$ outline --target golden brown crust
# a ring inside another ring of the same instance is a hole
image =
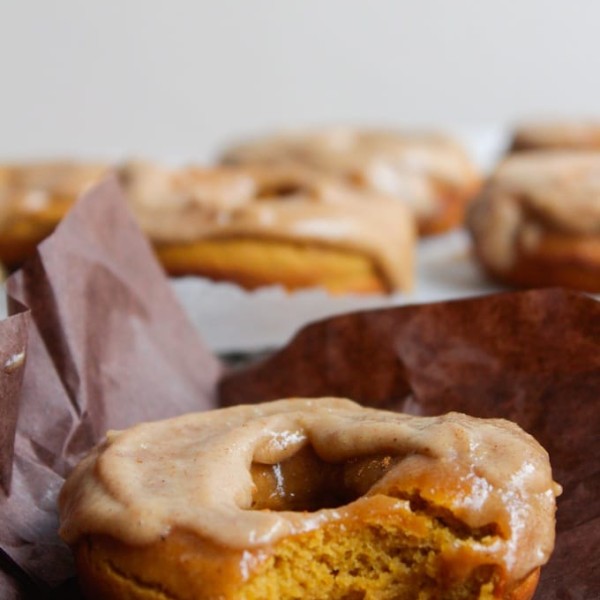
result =
[[[592,237],[576,237],[552,232],[542,234],[535,249],[531,250],[518,243],[515,247],[516,253],[513,266],[506,270],[497,269],[475,248],[476,255],[490,276],[509,285],[519,287],[563,287],[600,294],[600,239]]]
[[[137,547],[130,547],[112,538],[99,536],[84,539],[77,546],[75,553],[76,564],[81,586],[86,598],[103,600],[122,598],[133,600],[165,600],[191,598],[199,600],[216,597],[223,592],[232,594],[239,584],[238,565],[242,558],[240,552],[230,552],[201,541],[195,537],[179,532],[169,536],[157,544]]]
[[[16,270],[29,258],[34,255],[37,247],[47,236],[51,234],[54,228],[48,228],[43,236],[39,230],[36,236],[24,242],[13,239],[9,236],[3,237],[0,241],[0,260],[5,267],[6,271],[10,273]]]
[[[541,569],[537,568],[513,589],[509,593],[508,600],[529,600],[533,597],[539,581]]]
[[[271,285],[280,285],[289,290],[316,287],[323,287],[331,293],[387,293],[391,290],[387,287],[385,277],[378,273],[376,265],[367,257],[354,252],[320,245],[303,245],[292,242],[248,238],[230,239],[226,238],[202,241],[185,245],[157,245],[155,249],[159,259],[168,273],[174,276],[197,275],[217,281],[233,282],[249,290]]]

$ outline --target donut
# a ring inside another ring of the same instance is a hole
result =
[[[476,169],[460,144],[446,136],[430,133],[412,133],[346,128],[336,128],[304,132],[293,132],[259,139],[235,146],[225,152],[221,160],[226,164],[299,164],[336,177],[357,187],[391,195],[407,203],[414,212],[420,235],[438,234],[453,228],[462,222],[465,206],[479,188],[479,177]]]
[[[28,258],[34,254],[36,246],[51,233],[81,193],[101,178],[106,171],[106,165],[80,163],[65,161],[43,161],[29,163],[0,165],[0,261],[10,270],[17,268]]]
[[[472,204],[468,220],[476,256],[487,273],[493,278],[510,285],[525,287],[561,286],[592,292],[600,292],[600,153],[575,151],[549,152],[540,151],[514,154],[501,163],[493,174],[478,200]]]
[[[59,496],[60,534],[73,550],[82,590],[88,599],[173,600],[297,598],[350,599],[531,599],[541,567],[547,561],[554,545],[555,499],[561,488],[553,482],[547,452],[531,437],[511,422],[499,419],[478,419],[455,413],[434,417],[418,417],[366,408],[343,398],[291,399],[190,414],[110,433],[70,474]]]
[[[546,150],[550,151],[561,150],[600,151],[600,121],[548,121],[527,123],[518,126],[514,131],[510,148],[511,152],[525,151]]]
[[[136,162],[122,166],[120,176],[133,211],[154,246],[160,261],[169,275],[198,275],[214,279],[234,282],[248,289],[279,283],[289,290],[320,285],[333,293],[381,293],[409,289],[412,284],[414,233],[414,220],[406,207],[383,195],[358,191],[339,182],[294,166],[267,168],[258,166],[241,168],[230,167],[169,169],[148,163]]]

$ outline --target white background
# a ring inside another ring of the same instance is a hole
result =
[[[226,140],[276,127],[330,122],[387,123],[412,126],[439,125],[475,129],[535,115],[600,115],[600,2],[593,0],[205,0],[155,1],[149,0],[0,0],[0,158],[67,155],[115,158],[128,154],[161,158],[208,159]]]

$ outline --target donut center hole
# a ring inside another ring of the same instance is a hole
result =
[[[312,512],[326,508],[334,508],[346,505],[364,495],[397,462],[397,458],[387,455],[371,455],[337,463],[328,462],[322,459],[311,446],[305,446],[291,457],[279,463],[269,465],[254,462],[251,467],[251,473],[255,486],[251,510],[263,510]]]
[[[269,184],[265,184],[258,190],[257,199],[287,198],[295,196],[306,191],[302,185],[292,181],[286,182],[285,181]]]

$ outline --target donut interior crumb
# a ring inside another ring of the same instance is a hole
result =
[[[444,551],[457,543],[456,531],[433,516],[423,518],[429,531],[425,538],[412,537],[392,519],[377,522],[334,525],[284,539],[253,569],[249,578],[234,589],[228,588],[227,559],[223,560],[224,568],[220,568],[217,552],[212,572],[195,573],[199,579],[206,579],[208,593],[201,596],[203,584],[187,585],[186,580],[175,581],[174,568],[170,577],[164,575],[168,569],[153,569],[147,560],[121,556],[110,543],[90,541],[84,551],[88,559],[79,556],[80,569],[85,575],[87,597],[94,599],[94,586],[98,585],[99,598],[112,598],[132,600],[181,600],[222,598],[245,600],[279,599],[284,600],[318,599],[345,600],[489,600],[506,597],[498,587],[501,576],[498,565],[480,565],[458,578]],[[467,558],[469,545],[478,541],[476,537],[460,539]],[[173,564],[186,561],[185,553],[170,554]],[[208,591],[220,582],[224,587],[218,595]]]
[[[293,599],[308,598],[326,598],[338,600],[415,600],[426,600],[440,598],[451,600],[495,598],[496,567],[492,565],[481,566],[473,570],[465,580],[453,581],[442,555],[444,546],[453,542],[453,534],[441,526],[432,525],[429,538],[417,542],[392,523],[382,523],[359,528],[346,535],[338,530],[322,529],[305,536],[284,540],[262,566],[260,572],[246,586],[240,597],[246,600],[255,600],[267,598]]]

